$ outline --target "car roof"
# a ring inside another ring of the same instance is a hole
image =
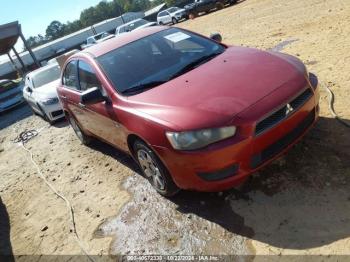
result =
[[[117,29],[127,26],[138,21],[143,20],[145,19],[138,18],[140,19],[136,19],[129,22],[121,25],[117,27]]]
[[[171,6],[173,7],[170,7],[163,11],[169,11],[169,10],[174,8],[181,9],[181,8],[175,6]]]
[[[148,27],[138,30],[134,30],[130,32],[123,34],[122,34],[93,46],[89,47],[85,49],[81,52],[79,53],[87,53],[92,56],[94,57],[98,57],[118,48],[127,44],[148,36],[161,31],[165,30],[169,28],[168,26],[154,26],[152,27]],[[75,58],[75,55],[71,56]]]
[[[32,71],[26,75],[26,77],[30,77],[32,78],[39,73],[40,73],[47,70],[47,69],[59,66],[59,64],[57,63],[52,63],[54,64],[49,64],[45,66],[39,68],[33,71]]]

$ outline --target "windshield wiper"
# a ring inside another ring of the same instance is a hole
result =
[[[140,92],[147,90],[162,84],[168,81],[150,81],[152,82],[142,83],[138,84],[127,89],[121,92],[124,94],[130,95],[139,93]]]
[[[184,67],[171,76],[168,80],[174,79],[175,78],[195,68],[208,61],[221,54],[223,52],[216,52],[202,57],[188,64]]]

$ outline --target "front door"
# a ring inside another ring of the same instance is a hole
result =
[[[83,92],[91,88],[96,87],[100,89],[102,93],[106,98],[106,101],[101,102],[87,105],[79,104],[80,109],[84,111],[83,118],[84,123],[83,124],[85,129],[96,136],[120,148],[124,147],[123,141],[125,137],[122,134],[121,126],[118,122],[117,116],[111,100],[108,96],[106,91],[102,85],[95,72],[92,66],[88,62],[83,60],[79,60],[78,65],[78,75],[79,81],[80,91]]]

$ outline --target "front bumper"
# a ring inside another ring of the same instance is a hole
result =
[[[55,103],[57,104],[47,105],[40,104],[41,107],[44,111],[46,115],[49,119],[50,121],[54,121],[62,118],[65,116],[61,105],[60,103]]]
[[[315,88],[311,97],[296,111],[288,117],[262,134],[256,135],[253,133],[243,138],[238,134],[234,137],[212,145],[200,151],[178,151],[163,147],[154,147],[157,153],[167,167],[175,182],[180,188],[185,189],[201,191],[220,191],[228,189],[238,185],[246,180],[249,175],[260,169],[284,153],[300,140],[315,123],[317,120],[319,112],[318,101],[319,99],[318,88]]]

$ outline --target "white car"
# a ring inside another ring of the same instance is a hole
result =
[[[81,48],[84,49],[86,48],[94,45],[112,38],[116,36],[112,34],[110,34],[107,32],[104,32],[88,37],[86,41],[86,44],[81,45]]]
[[[125,33],[130,32],[134,30],[142,29],[143,28],[157,25],[157,23],[155,22],[150,22],[144,19],[137,19],[122,25],[116,28],[115,35],[119,35]]]
[[[58,119],[64,117],[64,113],[62,109],[61,105],[59,101],[56,89],[59,84],[60,78],[61,70],[58,64],[51,64],[33,71],[26,75],[25,81],[25,85],[23,91],[23,96],[30,106],[34,112],[40,115],[47,121],[51,123]]]
[[[167,9],[158,13],[157,17],[157,21],[159,25],[163,25],[173,23],[171,24],[175,24],[178,22],[183,19],[188,19],[188,15],[186,10],[176,7],[171,7]]]

